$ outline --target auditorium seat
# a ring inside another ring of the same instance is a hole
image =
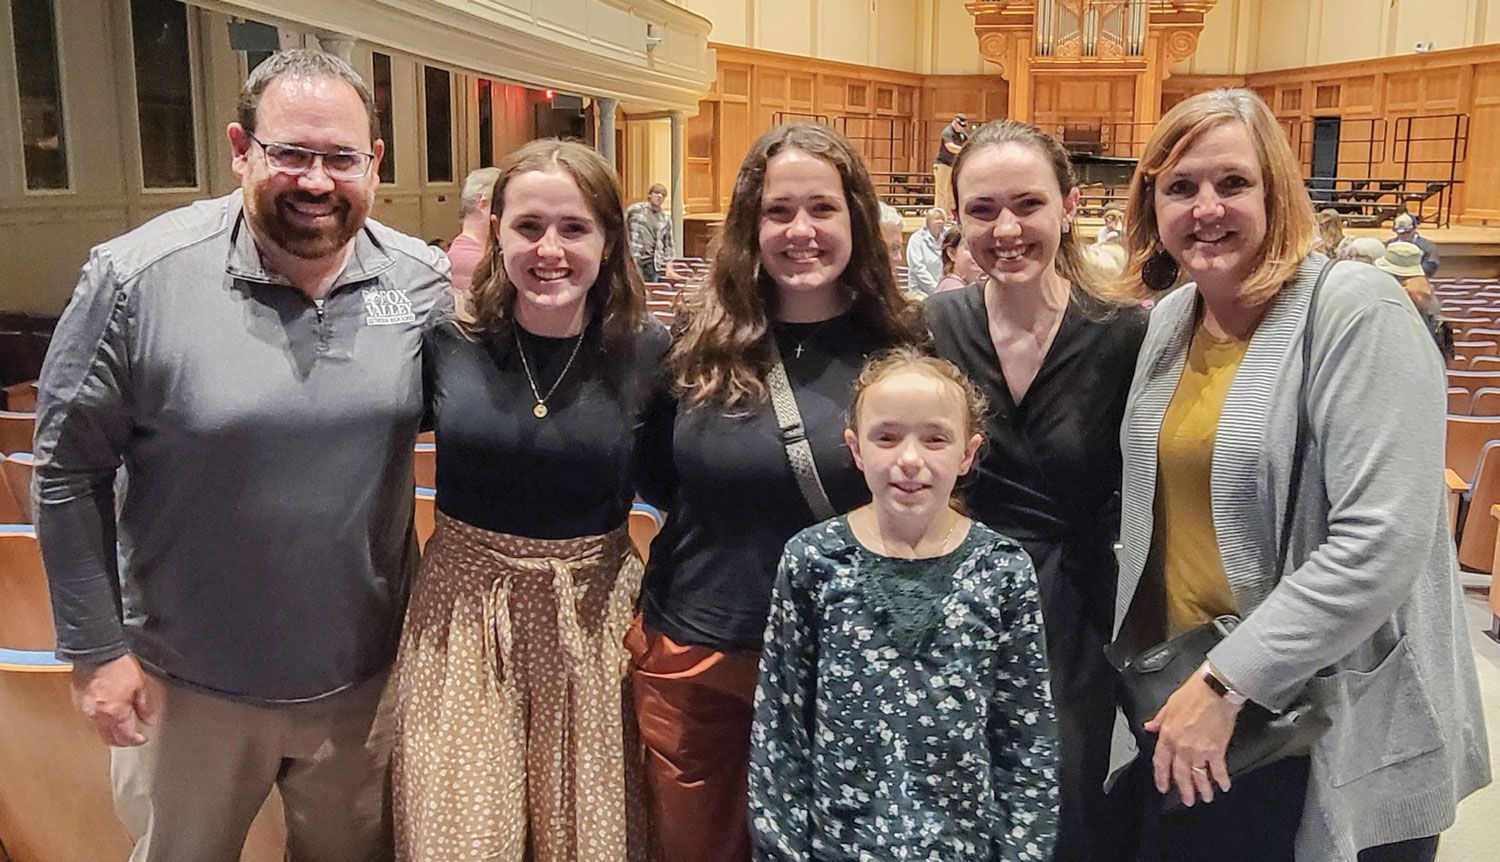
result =
[[[32,506],[30,489],[33,457],[28,451],[8,454],[0,465],[0,473],[3,477],[18,508],[20,516],[14,520],[0,519],[0,523],[33,523]]]
[[[0,453],[31,452],[35,425],[35,414],[30,412],[10,411],[0,411]]]
[[[435,431],[425,431],[419,433],[416,438],[417,443],[435,443]]]
[[[414,450],[414,474],[416,487],[435,488],[436,448],[435,443],[416,443]]]
[[[1450,468],[1445,468],[1444,473],[1447,490],[1448,506],[1448,515],[1450,536],[1457,540],[1458,513],[1470,488],[1468,484]]]
[[[56,660],[49,652],[0,650],[0,777],[0,858],[18,862],[124,862],[131,853],[131,841],[114,812],[111,788],[109,750],[73,705],[70,686],[71,665]],[[240,862],[279,862],[285,857],[285,819],[280,794],[273,790],[250,828]]]
[[[31,525],[9,524],[0,526],[0,648],[28,650],[51,650],[56,644],[49,594],[35,529]]]
[[[1466,388],[1450,386],[1447,391],[1448,404],[1447,413],[1451,415],[1471,415],[1471,393]]]
[[[1500,416],[1500,387],[1483,387],[1473,393],[1469,411],[1469,415],[1476,416]]]
[[[10,385],[3,388],[4,396],[4,403],[0,405],[0,409],[15,412],[34,412],[37,396],[36,384],[34,380]]]
[[[424,548],[435,528],[435,490],[430,487],[416,487],[415,492],[414,523],[420,548]]]
[[[1500,356],[1479,355],[1471,357],[1465,370],[1481,372],[1500,372]]]
[[[1460,387],[1468,389],[1472,392],[1488,386],[1500,386],[1500,372],[1448,371],[1447,375],[1449,387]]]
[[[650,544],[661,528],[663,520],[660,511],[646,503],[638,501],[633,504],[629,514],[628,527],[631,538],[643,562],[649,561]]]
[[[130,854],[132,844],[114,814],[110,785],[110,753],[72,703],[69,665],[55,660],[49,652],[0,650],[0,776],[0,842],[15,862],[123,862]]]
[[[1491,441],[1484,446],[1480,453],[1458,542],[1458,561],[1463,568],[1473,571],[1490,572],[1495,551],[1496,523],[1489,513],[1494,505],[1500,502],[1500,441]]]
[[[1493,440],[1500,440],[1500,417],[1451,416],[1447,416],[1446,466],[1455,472],[1472,487],[1479,456],[1486,444]]]
[[[1470,367],[1473,368],[1473,361],[1475,357],[1491,357],[1495,355],[1500,347],[1495,341],[1483,340],[1464,340],[1453,343],[1456,355],[1468,357]]]

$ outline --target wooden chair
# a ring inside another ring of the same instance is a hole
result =
[[[34,412],[37,398],[36,381],[28,381],[4,387],[4,403],[0,405],[0,409],[15,412]]]
[[[435,489],[428,487],[417,487],[415,491],[414,522],[420,549],[424,548],[435,529]]]
[[[1472,393],[1469,415],[1485,417],[1500,416],[1500,387],[1484,387]]]
[[[416,438],[416,443],[430,443],[435,444],[435,431],[425,431],[419,433]]]
[[[1496,558],[1492,563],[1492,577],[1488,601],[1491,617],[1489,633],[1493,639],[1500,641],[1500,580],[1495,577],[1494,572],[1500,572],[1500,543],[1497,543]],[[1500,519],[1500,505],[1490,507],[1490,512],[1492,519]]]
[[[1451,372],[1456,371],[1462,372],[1472,370],[1469,357],[1459,354],[1455,354],[1452,358],[1447,360],[1446,365],[1446,370]]]
[[[23,452],[30,452],[35,431],[35,414],[28,412],[7,411],[0,411],[0,453]]]
[[[1457,541],[1458,514],[1463,505],[1464,497],[1469,491],[1469,485],[1451,469],[1445,468],[1444,474],[1447,488],[1449,525],[1450,535]]]
[[[0,465],[0,470],[22,514],[22,519],[13,523],[34,523],[33,508],[30,489],[33,469],[33,455],[28,452],[8,454]]]
[[[1483,329],[1492,328],[1493,319],[1489,317],[1466,315],[1445,314],[1444,319],[1454,331],[1456,337],[1466,335],[1468,331],[1478,328]]]
[[[1494,357],[1500,350],[1500,344],[1494,341],[1482,340],[1464,340],[1455,342],[1454,347],[1456,355],[1468,357],[1471,369],[1473,365],[1473,360],[1477,357]]]
[[[1480,454],[1488,442],[1500,439],[1500,417],[1448,416],[1447,421],[1446,466],[1460,476],[1464,482],[1472,487]]]
[[[1466,365],[1464,370],[1480,372],[1500,372],[1500,356],[1477,355],[1471,357]]]
[[[130,855],[133,843],[114,813],[110,773],[110,752],[73,705],[70,687],[71,665],[55,660],[49,652],[0,650],[0,774],[6,777],[0,784],[0,858],[24,862],[120,862]],[[286,831],[280,792],[273,790],[250,828],[240,862],[279,862],[285,857]]]
[[[1458,560],[1461,566],[1471,571],[1490,572],[1495,554],[1496,534],[1496,522],[1489,514],[1492,508],[1500,502],[1500,441],[1493,441],[1486,444],[1481,452],[1469,497],[1469,502],[1458,537]]]
[[[1500,372],[1477,372],[1471,371],[1447,371],[1448,387],[1460,387],[1468,389],[1472,392],[1488,386],[1500,386]]]
[[[414,449],[414,477],[416,487],[427,488],[435,488],[436,484],[435,471],[436,447],[435,443],[416,443]]]
[[[1467,330],[1465,334],[1467,340],[1482,341],[1491,341],[1500,342],[1500,328],[1475,327]]]
[[[52,650],[56,645],[50,598],[35,529],[28,525],[0,525],[0,648],[27,650]]]
[[[629,514],[628,527],[630,536],[643,562],[649,561],[651,542],[661,529],[663,521],[660,511],[646,503],[638,501],[633,504]]]
[[[1447,391],[1448,402],[1447,411],[1448,415],[1471,415],[1471,392],[1463,387],[1454,387],[1450,386]]]

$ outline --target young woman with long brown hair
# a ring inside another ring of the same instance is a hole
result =
[[[747,816],[747,769],[757,665],[778,558],[792,534],[828,516],[800,490],[810,480],[821,484],[832,512],[850,511],[870,497],[842,439],[849,392],[867,353],[919,339],[880,239],[877,198],[866,170],[846,140],[823,125],[795,124],[772,129],[754,144],[742,165],[709,280],[695,296],[670,356],[671,375],[652,420],[656,494],[671,501],[665,529],[653,544],[639,621],[627,640],[635,661],[633,680],[656,824],[665,858],[673,862],[741,862],[751,856]],[[801,420],[801,432],[783,435],[772,401],[776,374],[784,374]],[[794,470],[786,444],[800,441],[806,459]]]
[[[398,859],[439,861],[548,859],[557,862],[621,862],[645,858],[644,807],[633,801],[633,716],[621,699],[628,659],[622,643],[636,600],[643,567],[625,528],[634,490],[638,432],[669,339],[664,328],[647,315],[613,173],[596,152],[577,143],[541,139],[507,157],[494,188],[489,246],[475,273],[471,310],[460,323],[435,329],[423,347],[427,410],[438,441],[436,525],[415,584],[396,665],[398,730],[393,775]]]

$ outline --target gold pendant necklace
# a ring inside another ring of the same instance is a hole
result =
[[[520,325],[513,322],[513,334],[526,378],[536,401],[532,414],[539,420],[547,417],[550,411],[545,402],[557,389],[572,365],[579,351],[586,329],[586,325],[577,336],[572,350],[564,367],[545,395],[541,394],[528,363],[519,333]]]

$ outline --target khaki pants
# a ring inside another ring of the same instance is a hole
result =
[[[633,657],[633,684],[651,804],[662,858],[666,862],[748,862],[751,858],[747,783],[754,695],[758,678],[759,651],[720,652],[703,646],[684,645],[650,629],[638,617],[624,640]]]
[[[316,702],[282,707],[255,706],[218,697],[166,680],[163,712],[147,743],[138,747],[112,749],[112,774],[116,811],[136,843],[130,862],[237,862],[250,826],[274,784],[285,802],[290,862],[365,862],[392,858],[386,787],[390,740],[383,697],[385,673],[356,687]]]
[[[933,170],[935,189],[935,201],[934,206],[943,209],[950,219],[954,218],[955,208],[955,202],[952,184],[952,166],[941,163],[934,163]]]

